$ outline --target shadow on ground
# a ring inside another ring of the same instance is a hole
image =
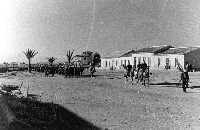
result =
[[[25,129],[30,130],[28,129],[39,130],[99,130],[101,129],[95,126],[91,123],[80,117],[74,113],[61,106],[57,104],[51,103],[45,103],[37,101],[32,99],[26,98],[17,98],[13,96],[3,96],[0,98],[4,98],[5,103],[12,112],[15,117],[16,117],[16,121],[12,122],[9,126],[9,130],[20,130]]]
[[[148,85],[155,85],[167,87],[181,87],[182,84],[178,82],[161,82],[157,83],[151,83]]]
[[[91,75],[84,75],[80,76],[68,76],[64,78],[91,78]],[[95,75],[92,77],[100,77],[104,75],[102,75]]]
[[[200,88],[200,86],[191,86],[191,89],[198,88]]]
[[[173,87],[182,88],[182,84],[181,83],[177,83],[173,82],[175,83],[171,82],[172,83],[168,82],[162,82],[160,83],[150,83],[150,85],[155,85],[156,87],[156,85],[164,87]],[[192,86],[188,85],[190,86],[186,89],[191,89],[200,88],[200,86]],[[200,92],[195,92],[187,91],[187,93],[200,93]]]

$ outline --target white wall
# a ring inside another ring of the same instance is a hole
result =
[[[165,69],[166,64],[166,60],[167,58],[169,59],[169,63],[170,69],[177,69],[177,64],[175,64],[175,57],[177,60],[181,65],[182,66],[184,66],[184,55],[176,54],[167,54],[155,55],[152,53],[139,53],[137,54],[132,54],[132,58],[133,60],[135,56],[136,58],[136,66],[139,62],[139,58],[141,58],[141,64],[143,61],[143,56],[146,60],[145,61],[148,65],[149,67],[150,65],[150,69]],[[158,61],[159,63],[158,59],[160,59],[160,65],[158,65]]]
[[[113,68],[114,70],[118,70],[123,69],[122,66],[123,65],[128,65],[128,61],[129,61],[131,65],[135,65],[134,62],[134,57],[136,60],[136,67],[139,62],[139,58],[140,59],[140,63],[143,63],[143,58],[149,67],[150,65],[150,69],[158,69],[160,70],[165,69],[166,63],[166,59],[169,58],[169,63],[170,69],[177,69],[177,64],[175,62],[175,57],[179,63],[183,68],[184,66],[184,55],[176,54],[163,54],[155,55],[152,53],[138,53],[136,54],[132,54],[132,56],[130,57],[111,58],[105,58],[101,60],[101,69],[109,69]],[[158,67],[158,59],[160,59],[160,64]],[[106,63],[107,61],[107,65],[106,67]]]
[[[179,63],[181,66],[184,66],[184,55],[176,54],[164,54],[160,55],[155,55],[154,60],[154,66],[152,66],[152,69],[165,69],[166,64],[166,60],[167,58],[169,59],[169,63],[170,69],[175,70],[173,69],[177,69],[177,64]],[[158,58],[160,58],[160,66],[158,66]],[[176,59],[178,63],[176,63],[175,64],[175,59]]]
[[[101,69],[111,69],[111,68],[115,70],[117,69],[118,70],[123,69],[122,65],[128,65],[130,62],[131,66],[133,62],[132,59],[132,57],[121,57],[119,58],[105,58],[101,59]],[[107,66],[106,64],[107,62]]]
[[[153,53],[139,53],[135,54],[132,54],[132,60],[134,64],[134,57],[136,60],[136,67],[138,63],[139,64],[140,63],[138,62],[143,63],[144,60],[146,62],[148,66],[151,66],[152,63]]]
[[[102,58],[101,61],[101,69],[112,69],[110,68],[116,69],[120,69],[119,66],[120,65],[119,58]]]

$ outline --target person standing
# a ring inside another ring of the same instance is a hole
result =
[[[182,73],[181,72],[181,76],[182,84],[183,92],[186,92],[186,88],[188,88],[189,77],[187,69],[184,69]]]
[[[127,68],[127,76],[130,77],[131,75],[132,65],[128,64],[126,68]]]

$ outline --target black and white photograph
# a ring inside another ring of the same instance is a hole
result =
[[[200,0],[0,0],[0,130],[200,130]]]

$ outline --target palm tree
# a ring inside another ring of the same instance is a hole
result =
[[[52,63],[57,59],[53,57],[49,57],[48,60],[48,61],[50,64],[50,65],[54,64]]]
[[[68,50],[66,55],[67,57],[68,65],[70,66],[71,65],[74,58],[73,53],[74,55],[74,50],[72,51]]]
[[[28,60],[28,71],[31,72],[31,59],[34,58],[35,55],[39,53],[34,50],[28,48],[27,50],[23,52]]]

